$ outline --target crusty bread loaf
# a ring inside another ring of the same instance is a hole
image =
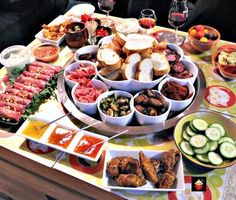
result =
[[[103,76],[106,78],[110,80],[120,80],[121,79],[121,75],[120,70],[116,70],[114,71],[110,74],[106,76]]]
[[[101,67],[109,67],[111,71],[112,70],[115,70],[120,68],[122,64],[122,60],[118,54],[113,50],[109,48],[101,48],[103,49],[99,49],[97,54],[98,66]]]
[[[169,65],[168,61],[164,55],[159,53],[152,53],[151,58],[153,66],[154,75],[157,76],[161,76],[165,74],[169,73],[170,69],[170,65]]]
[[[129,39],[131,40],[127,40],[123,48],[123,50],[126,54],[128,56],[134,53],[138,53],[141,54],[147,51],[147,50],[152,48],[152,44],[151,42],[147,40],[143,40],[141,41],[138,39]]]
[[[100,49],[108,48],[113,50],[119,55],[121,55],[122,51],[122,46],[120,46],[120,45],[117,41],[113,39],[112,41],[101,46]]]
[[[132,54],[126,58],[125,63],[122,65],[121,70],[123,79],[127,80],[131,79],[135,79],[134,78],[136,72],[136,68],[137,64],[141,61],[141,56],[137,53],[133,53],[135,54]]]
[[[154,46],[158,43],[156,39],[153,37],[148,35],[138,34],[129,34],[128,36],[127,34],[127,39],[126,41],[134,39],[140,40],[138,41],[141,43],[145,40],[149,41]]]
[[[118,32],[114,35],[114,39],[123,47],[125,45],[127,38],[124,34]]]
[[[153,69],[152,60],[149,58],[147,58],[139,62],[137,66],[137,70],[135,74],[135,79],[143,82],[149,82],[153,80]]]

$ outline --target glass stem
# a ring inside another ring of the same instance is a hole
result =
[[[108,11],[106,17],[109,18],[109,13]]]
[[[179,43],[178,42],[178,27],[175,27],[175,44]]]

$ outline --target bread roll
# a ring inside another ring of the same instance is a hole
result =
[[[135,79],[134,78],[136,72],[136,68],[137,64],[141,61],[141,56],[137,53],[133,53],[135,54],[132,54],[126,58],[125,63],[122,65],[121,70],[123,79],[127,80],[131,79]]]
[[[152,53],[151,58],[153,66],[154,75],[157,76],[161,76],[165,74],[169,73],[170,70],[170,66],[168,61],[164,55],[159,53]]]
[[[134,53],[138,53],[141,54],[147,51],[152,48],[152,44],[151,42],[147,40],[143,40],[141,41],[138,39],[130,39],[129,41],[128,39],[123,48],[123,50],[126,54],[128,56]]]
[[[125,45],[127,38],[124,34],[120,33],[117,32],[114,36],[114,39],[123,47]]]
[[[137,70],[135,74],[135,79],[143,82],[149,82],[153,80],[153,69],[152,60],[149,58],[147,58],[143,60],[138,63]]]
[[[118,54],[113,50],[109,48],[103,48],[98,50],[97,57],[99,67],[109,67],[111,72],[111,70],[116,70],[120,68],[122,64],[122,60]]]

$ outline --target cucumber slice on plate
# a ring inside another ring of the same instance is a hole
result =
[[[205,133],[208,138],[212,141],[218,141],[221,137],[221,133],[219,129],[215,127],[210,127],[206,129]]]
[[[235,143],[233,139],[229,137],[224,137],[220,138],[221,139],[217,142],[220,144],[224,142],[228,142],[234,145],[235,145]]]
[[[196,156],[198,160],[203,162],[208,163],[210,162],[208,158],[208,154],[203,154],[201,155],[196,155]]]
[[[201,119],[197,118],[197,119],[192,120],[192,124],[195,129],[199,131],[205,131],[208,127],[208,123],[205,121]]]
[[[212,163],[214,165],[221,165],[223,162],[223,160],[220,155],[214,152],[209,152],[208,154],[208,158],[211,164]]]
[[[193,150],[196,154],[200,154],[200,155],[208,153],[210,150],[210,146],[211,148],[210,142],[207,142],[205,146],[201,148],[193,148]]]
[[[183,131],[183,136],[184,140],[189,141],[190,140],[190,136],[185,132],[187,131]]]
[[[193,136],[189,139],[191,140],[189,141],[192,146],[196,148],[201,148],[205,146],[208,140],[206,136],[199,134]]]
[[[216,150],[218,146],[218,142],[214,141],[211,141],[210,144],[210,151],[215,151]]]
[[[214,123],[209,126],[211,127],[215,127],[219,129],[221,133],[221,137],[223,137],[225,134],[225,130],[223,126],[221,124],[217,123]]]
[[[223,142],[220,146],[220,152],[223,157],[231,159],[231,158],[235,158],[236,156],[236,149],[235,145],[232,144],[228,142]]]
[[[187,125],[186,132],[189,136],[193,136],[196,135],[196,132],[192,131],[192,130],[189,125],[188,127]]]
[[[189,126],[190,127],[192,131],[197,133],[199,131],[193,126],[192,121],[190,121]]]
[[[182,141],[180,144],[180,147],[183,152],[188,155],[192,155],[190,156],[194,155],[193,149],[192,148],[190,144],[188,144],[190,143],[186,141]]]

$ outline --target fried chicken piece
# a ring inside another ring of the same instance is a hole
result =
[[[151,159],[151,161],[153,165],[156,172],[156,174],[160,171],[160,167],[161,163],[160,161],[155,159]]]
[[[120,173],[124,174],[128,174],[130,173],[138,175],[139,177],[144,179],[144,176],[141,168],[139,164],[138,160],[131,157],[127,157],[129,156],[125,157],[120,161],[119,165]]]
[[[176,173],[173,171],[168,171],[164,173],[163,173],[161,177],[160,178],[159,184],[159,188],[171,188],[174,183],[174,182],[176,178]]]
[[[119,165],[120,161],[125,157],[117,157],[112,159],[108,162],[107,167],[107,169],[106,170],[108,174],[108,176],[113,177],[117,177],[119,174]]]
[[[163,156],[161,161],[162,163],[162,165],[164,169],[164,171],[169,171],[173,169],[177,161],[179,160],[180,156],[180,152],[176,150],[172,149],[167,152],[165,152]]]
[[[156,171],[153,164],[150,159],[146,157],[142,151],[140,151],[139,156],[141,166],[145,175],[146,179],[152,182],[156,183],[158,182],[158,178],[156,172]]]
[[[146,184],[146,180],[141,178],[135,174],[120,174],[116,180],[118,185],[120,186],[127,187],[138,187],[142,186]]]

